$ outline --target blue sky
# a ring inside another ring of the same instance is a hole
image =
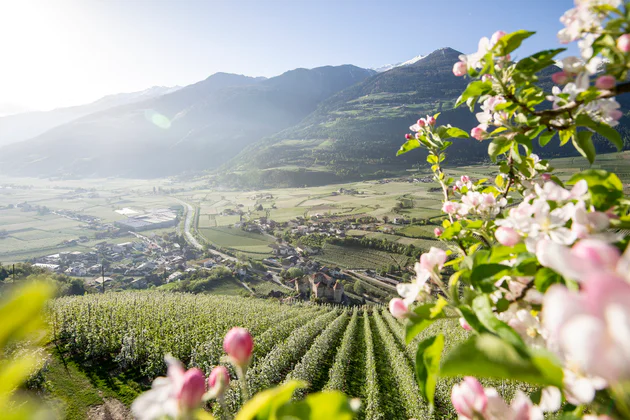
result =
[[[269,77],[297,67],[310,68],[325,65],[353,64],[363,67],[374,67],[403,61],[447,45],[465,53],[475,51],[478,39],[500,29],[507,31],[526,29],[539,32],[518,51],[521,57],[540,49],[557,47],[556,33],[561,27],[558,18],[573,5],[571,0],[468,0],[401,1],[307,0],[229,1],[177,0],[7,0],[0,3],[0,39],[10,42],[0,69],[0,103],[12,103],[35,109],[45,109],[88,102],[111,93],[141,90],[154,85],[185,85],[201,80],[218,71]]]

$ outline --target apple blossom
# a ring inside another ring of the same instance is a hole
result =
[[[491,37],[490,42],[493,46],[494,45],[504,36],[508,34],[507,33],[503,31],[499,30],[500,31],[496,31]]]
[[[616,44],[618,49],[623,52],[626,53],[630,52],[630,34],[625,34],[620,36],[617,40]]]
[[[238,327],[233,327],[226,335],[224,339],[223,346],[224,351],[226,352],[234,364],[238,366],[247,366],[249,363],[251,358],[253,347],[253,340],[247,329]]]
[[[405,134],[405,138],[408,140],[410,140],[412,137],[412,135],[410,134]]]
[[[506,311],[500,313],[497,317],[506,323],[511,327],[519,334],[526,344],[532,347],[537,347],[541,348],[545,346],[545,333],[542,329],[540,320],[532,314],[530,310],[519,308],[516,303],[512,303]]]
[[[167,365],[167,377],[158,377],[153,381],[151,389],[140,395],[132,404],[131,410],[135,417],[142,420],[151,420],[166,417],[177,418],[200,406],[205,389],[205,380],[201,371],[195,367],[187,372],[179,361],[170,356],[165,356],[165,361]]]
[[[521,238],[519,234],[513,229],[509,227],[504,227],[502,226],[497,229],[495,233],[495,237],[500,244],[506,246],[513,246],[520,242]]]
[[[565,72],[564,71],[560,71],[553,74],[552,75],[552,80],[555,84],[562,85],[566,84],[567,83],[571,80],[570,76]]]
[[[452,403],[459,416],[460,419],[468,419],[472,420],[483,416],[487,406],[488,400],[485,394],[484,389],[480,382],[474,377],[466,376],[461,383],[453,386],[451,396]]]
[[[444,232],[443,231],[441,228],[437,227],[433,229],[435,230],[433,231],[435,236],[437,237],[442,236],[440,235]]]
[[[460,177],[460,181],[465,184],[471,181],[469,176],[465,175],[463,175]]]
[[[459,203],[454,202],[450,201],[445,201],[442,207],[442,211],[448,214],[452,215],[456,213],[460,210],[461,206]]]
[[[570,291],[562,285],[554,285],[546,292],[543,304],[543,325],[548,332],[551,348],[559,353],[568,365],[577,367],[581,373],[602,378],[609,383],[630,379],[630,284],[618,276],[604,272],[591,274],[583,281],[583,288],[580,292]]]
[[[616,81],[616,80],[613,76],[609,75],[604,75],[602,76],[601,76],[596,79],[595,86],[599,89],[609,90],[615,87]]]
[[[436,119],[432,116],[427,115],[426,120],[426,122],[427,124],[432,126],[433,125],[436,123]]]
[[[230,380],[229,372],[225,366],[216,366],[211,372],[208,378],[208,387],[214,398],[221,398],[227,390],[229,386]]]
[[[467,331],[471,331],[472,329],[471,327],[465,319],[466,318],[460,317],[459,319],[459,323],[462,328]]]
[[[185,412],[191,411],[198,407],[202,403],[202,398],[205,392],[205,378],[203,372],[197,368],[192,368],[185,372],[182,384],[176,396],[181,409]]]
[[[446,252],[439,248],[431,247],[429,252],[421,255],[419,264],[421,268],[427,271],[434,271],[437,266],[438,271],[442,269],[447,258]]]
[[[421,118],[417,120],[417,124],[418,126],[423,127],[427,125],[427,124],[426,120]]]
[[[466,63],[462,61],[459,61],[454,64],[453,69],[453,73],[454,75],[459,77],[463,76],[467,74],[467,67]]]
[[[409,316],[409,309],[407,304],[402,299],[398,298],[394,298],[390,300],[389,307],[390,312],[395,318],[399,319],[403,319]]]
[[[484,124],[479,124],[478,126],[474,127],[471,131],[471,137],[475,138],[477,140],[482,141],[486,133],[487,126]]]

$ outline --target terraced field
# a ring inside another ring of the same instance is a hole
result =
[[[326,243],[322,253],[314,256],[312,258],[324,264],[348,269],[357,268],[377,269],[392,264],[405,266],[409,257],[402,255],[371,249],[365,248],[345,247]]]

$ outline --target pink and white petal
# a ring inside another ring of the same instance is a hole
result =
[[[503,399],[494,388],[486,388],[484,391],[487,399],[487,403],[485,413],[485,420],[503,420],[509,418],[510,414],[510,409]]]
[[[420,287],[416,284],[410,283],[401,283],[397,285],[397,291],[404,301],[407,306],[411,305],[416,299],[420,291]]]
[[[554,412],[560,409],[562,402],[562,394],[560,390],[556,387],[550,386],[552,387],[547,387],[542,390],[539,406],[543,412]]]
[[[609,373],[608,363],[602,360],[605,349],[605,342],[607,341],[606,326],[602,320],[594,316],[582,314],[570,318],[560,330],[560,335],[561,347],[565,355],[566,360],[579,366],[580,370],[588,374],[600,376],[606,379]]]
[[[584,180],[579,180],[573,187],[570,192],[570,197],[573,199],[581,199],[588,191],[588,185],[586,181]]]
[[[567,228],[562,227],[550,231],[549,233],[550,239],[554,242],[565,245],[569,245],[573,244],[576,240],[577,236],[574,232]]]

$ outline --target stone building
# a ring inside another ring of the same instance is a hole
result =
[[[321,272],[317,272],[310,276],[310,284],[313,296],[316,298],[327,300],[336,303],[341,303],[344,296],[344,291],[343,284],[339,281],[326,274]]]

